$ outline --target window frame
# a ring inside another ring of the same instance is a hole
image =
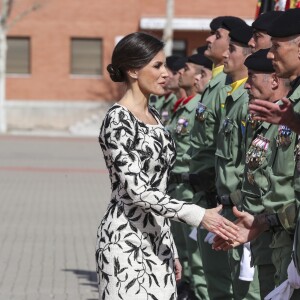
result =
[[[101,37],[85,37],[79,36],[81,37],[76,36],[72,36],[70,39],[70,55],[69,74],[71,78],[94,78],[99,79],[103,78],[103,38]],[[99,41],[100,43],[99,55],[100,61],[100,74],[79,74],[73,73],[73,41],[77,41],[75,40],[88,41]]]

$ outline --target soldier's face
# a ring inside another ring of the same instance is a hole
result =
[[[170,70],[168,68],[168,72],[169,76],[166,80],[166,88],[173,91],[179,89],[178,80],[179,82],[179,76],[180,76],[179,72]]]
[[[244,64],[244,63],[246,56],[244,53],[244,47],[241,46],[235,43],[231,42],[229,45],[228,49],[223,53],[224,61],[224,73],[232,75],[245,69],[246,68]]]
[[[300,73],[300,36],[295,36],[291,37],[277,38],[272,38],[272,45],[267,57],[272,60],[272,64],[278,77],[285,78],[289,78],[287,79],[294,80]]]
[[[273,80],[273,75],[275,74],[267,74],[260,72],[254,71],[249,69],[248,72],[248,78],[245,84],[245,89],[247,89],[249,96],[249,100],[256,99],[267,100],[267,101],[272,98],[271,97],[273,92],[272,86]]]
[[[196,92],[202,94],[205,88],[205,87],[210,79],[211,79],[212,75],[212,71],[210,69],[203,67],[201,67],[200,74],[197,74],[195,77],[195,86]]]
[[[216,60],[219,61],[223,60],[222,56],[224,52],[228,47],[229,43],[229,31],[225,29],[221,28],[219,28],[210,36],[206,39],[207,44],[207,48],[204,53],[204,55],[210,59],[215,62]]]
[[[188,62],[187,64],[186,62],[183,72],[180,73],[179,82],[179,87],[184,88],[190,88],[194,86],[195,82],[196,68],[194,64]]]
[[[263,49],[270,48],[272,45],[271,38],[266,32],[260,31],[255,31],[252,37],[248,43],[249,47],[251,48],[251,52],[253,53],[261,49]]]

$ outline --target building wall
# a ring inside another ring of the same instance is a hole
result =
[[[115,43],[116,37],[125,35],[131,32],[138,31],[140,18],[146,16],[161,17],[165,16],[165,1],[161,0],[91,0],[87,1],[71,0],[40,0],[46,3],[38,10],[29,14],[10,29],[7,36],[16,37],[31,37],[31,74],[22,76],[14,75],[7,75],[7,99],[22,100],[88,100],[92,101],[116,99],[121,91],[122,86],[111,82],[105,70],[106,65],[110,62],[111,53]],[[227,0],[223,1],[217,0],[175,0],[175,17],[194,17],[212,18],[219,15],[234,15],[246,18],[254,18],[256,4],[257,0],[242,1],[238,0]],[[103,38],[103,75],[98,77],[78,76],[70,75],[70,56],[71,52],[70,45],[72,37]],[[174,33],[174,38],[187,40],[188,54],[205,42],[208,32],[200,31],[179,31]],[[11,20],[17,16],[32,4],[35,0],[24,0],[17,2],[13,11]],[[155,32],[161,36],[162,32]]]

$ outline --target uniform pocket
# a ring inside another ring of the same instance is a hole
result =
[[[232,159],[233,155],[232,148],[233,138],[233,134],[237,127],[235,123],[232,119],[226,118],[223,123],[218,135],[217,142],[217,148],[216,155],[223,158],[228,159]]]

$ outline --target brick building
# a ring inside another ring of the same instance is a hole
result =
[[[7,96],[8,101],[13,100],[82,101],[115,100],[118,96],[118,91],[123,87],[111,82],[106,71],[106,67],[109,62],[114,45],[121,37],[131,32],[142,30],[162,36],[165,19],[166,0],[91,0],[87,1],[73,0],[46,0],[45,4],[38,10],[29,14],[8,31]],[[254,17],[257,0],[174,0],[175,4],[174,24],[174,51],[189,55],[199,46],[204,44],[209,31],[209,23],[213,17],[221,15],[234,15],[243,18],[251,23]],[[24,0],[16,3],[12,13],[11,20],[32,4],[33,0]]]

